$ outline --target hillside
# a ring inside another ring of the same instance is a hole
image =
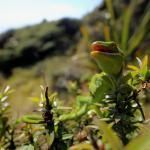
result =
[[[9,75],[12,69],[16,67],[22,67],[34,64],[43,59],[51,55],[57,55],[55,54],[63,55],[67,54],[67,52],[71,53],[75,50],[74,49],[73,45],[77,45],[76,44],[79,40],[81,36],[80,35],[79,30],[81,22],[79,20],[71,19],[62,19],[62,20],[51,22],[44,21],[38,25],[26,27],[21,29],[15,30],[10,30],[0,35],[0,70],[6,74]]]
[[[113,38],[113,30],[111,26],[110,18],[107,14],[107,10],[105,4],[103,3],[81,19],[81,20],[66,18],[56,21],[50,22],[44,21],[41,23],[36,25],[14,30],[10,30],[0,35],[0,87],[2,88],[7,85],[10,85],[16,92],[12,94],[11,101],[17,114],[21,115],[30,111],[33,106],[33,102],[31,101],[31,97],[40,96],[40,85],[48,85],[52,91],[57,91],[60,97],[65,102],[68,100],[74,100],[74,95],[78,94],[82,91],[87,92],[87,81],[96,69],[96,67],[89,56],[90,46],[91,42],[98,40],[108,40]],[[150,38],[150,29],[147,23],[143,31],[144,33],[137,37],[143,36],[139,42],[140,44],[135,45],[132,54],[126,59],[128,61],[134,60],[135,56],[142,57],[145,53],[150,54],[149,44]],[[126,48],[130,47],[130,40],[138,28],[137,24],[140,24],[141,18],[145,12],[147,0],[144,0],[139,2],[134,12],[132,21],[130,25],[129,33],[129,37]],[[123,1],[120,5],[120,0],[114,2],[116,25],[119,37],[122,33],[123,17],[123,12],[128,5],[127,1]],[[121,48],[121,41],[119,38],[118,44]],[[21,108],[22,103],[27,107]],[[142,6],[142,10],[138,8]],[[138,43],[135,39],[134,43]]]
[[[81,45],[84,45],[84,41],[82,44],[82,37],[80,29],[82,23],[80,20],[74,19],[65,18],[57,21],[51,22],[45,21],[37,25],[27,27],[16,30],[10,30],[5,33],[1,34],[0,39],[0,67],[1,77],[0,85],[2,89],[5,85],[9,85],[15,90],[15,94],[12,94],[11,100],[16,111],[15,113],[19,113],[21,115],[22,113],[30,111],[33,103],[29,97],[39,96],[40,90],[40,85],[44,85],[46,84],[50,87],[52,91],[58,91],[62,99],[69,99],[70,96],[66,97],[69,91],[68,86],[70,80],[75,82],[78,81],[78,86],[81,78],[81,80],[87,79],[91,72],[89,68],[91,65],[88,60],[87,53],[82,53],[82,51],[79,52]],[[22,101],[27,107],[21,108]],[[81,56],[82,60],[79,60]]]

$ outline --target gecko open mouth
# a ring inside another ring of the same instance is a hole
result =
[[[110,54],[115,55],[113,54],[118,54],[119,52],[113,49],[115,48],[113,47],[117,46],[112,44],[110,47],[108,47],[98,42],[94,42],[93,44],[92,42],[91,49],[92,47],[91,55],[93,55],[93,56],[99,53],[103,53],[108,54],[106,53]]]

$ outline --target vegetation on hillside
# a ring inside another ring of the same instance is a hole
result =
[[[81,24],[79,20],[71,19],[64,19],[57,21],[49,23],[50,22],[44,21],[38,25],[26,27],[22,29],[14,30],[10,30],[0,36],[0,67],[3,72],[9,75],[10,71],[14,68],[20,66],[18,67],[23,67],[29,65],[31,65],[51,55],[57,55],[59,54],[64,55],[68,53],[72,53],[74,50],[73,44],[74,46],[79,41],[80,37],[79,29]]]
[[[36,25],[14,30],[10,30],[0,35],[0,88],[2,89],[0,95],[0,146],[4,149],[40,149],[65,150],[70,148],[70,150],[122,150],[120,149],[130,150],[134,149],[141,150],[146,149],[150,147],[149,139],[150,137],[148,116],[149,111],[145,112],[145,105],[140,104],[150,103],[150,75],[148,57],[150,54],[150,30],[149,26],[150,22],[150,4],[149,0],[106,0],[92,12],[83,17],[81,20],[65,18],[57,21],[49,22],[45,21]],[[115,41],[121,49],[125,56],[123,73],[120,78],[114,79],[102,73],[98,74],[101,70],[97,66],[94,60],[90,57],[89,52],[91,48],[91,43],[96,40],[107,41]],[[103,96],[99,98],[100,94]]]

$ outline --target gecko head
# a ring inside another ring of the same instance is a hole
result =
[[[93,42],[91,46],[92,51],[91,52],[91,56],[94,58],[98,65],[101,70],[108,74],[116,76],[117,75],[121,72],[123,65],[123,56],[121,52],[120,51],[120,50],[115,42],[111,41],[112,42],[108,42],[96,41],[97,42]]]
[[[92,56],[93,54],[93,56],[98,54],[101,53],[111,53],[116,54],[114,53],[119,53],[119,51],[116,43],[112,41],[110,42],[96,41],[97,42],[93,42],[91,46],[92,49],[91,54]]]

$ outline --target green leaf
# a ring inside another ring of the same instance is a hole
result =
[[[142,69],[147,70],[148,62],[148,55],[145,55],[142,61]]]
[[[121,82],[123,83],[127,83],[131,78],[132,80],[132,76],[131,72],[128,72],[126,75],[121,78]]]
[[[148,133],[147,133],[138,137],[134,139],[126,146],[124,150],[148,150],[150,147],[150,132]]]
[[[56,93],[52,93],[49,98],[52,102],[56,99],[57,93],[55,92]]]
[[[113,0],[105,0],[108,12],[110,13],[111,25],[112,25],[113,39],[114,41],[118,42],[118,38],[119,40],[116,28],[116,22],[114,12],[112,1]]]
[[[93,146],[91,144],[87,143],[81,143],[83,144],[78,144],[73,146],[68,149],[70,150],[94,150]]]
[[[36,103],[39,103],[41,101],[40,98],[36,97],[30,97],[29,99]]]
[[[112,88],[113,87],[113,83],[114,83],[112,78],[109,78],[105,73],[101,73],[99,74],[95,74],[92,78],[90,83],[89,84],[89,89],[91,94],[94,95],[94,96],[96,100],[98,99],[99,101],[105,98],[105,93],[109,91],[108,90]]]
[[[131,65],[128,65],[127,67],[132,70],[135,71],[139,71],[139,68],[135,66]]]
[[[64,140],[72,139],[73,138],[73,134],[64,134],[62,138]]]
[[[127,50],[127,47],[126,47],[129,35],[130,30],[129,27],[130,29],[130,24],[134,10],[135,10],[136,2],[137,1],[131,1],[130,5],[129,6],[126,10],[124,14],[123,21],[124,21],[123,24],[122,36],[122,40],[121,43],[122,41],[121,46],[122,50],[125,51]]]
[[[49,134],[47,132],[46,136],[47,138],[47,142],[48,144],[50,148],[52,144],[53,144],[55,136],[54,131]]]
[[[79,95],[78,97],[77,95],[76,101],[77,105],[77,109],[78,107],[79,109],[85,104],[91,104],[92,102],[92,97],[90,96],[85,96]]]
[[[72,107],[60,106],[59,106],[55,109],[60,110],[72,110]]]
[[[44,123],[44,121],[42,117],[43,116],[35,115],[24,115],[22,119],[23,122],[33,124],[39,124]]]
[[[140,72],[143,78],[145,79],[147,74],[148,68],[147,70],[148,62],[148,55],[145,55],[142,61],[142,65],[141,70]]]
[[[30,145],[25,145],[18,148],[16,149],[19,150],[35,150],[34,147],[34,145],[33,147],[30,143]]]
[[[148,23],[150,20],[150,16],[149,18],[150,14],[150,10],[149,8],[150,6],[150,1],[147,5],[147,7],[144,17],[143,15],[138,26],[135,32],[131,38],[130,37],[128,50],[127,54],[128,53],[127,55],[129,56],[139,44],[143,39],[145,35],[148,28]]]
[[[122,150],[123,149],[123,145],[121,141],[115,132],[111,129],[109,125],[102,121],[99,121],[98,124],[100,131],[102,131],[103,134],[102,135],[107,141],[110,145],[112,150]]]
[[[85,104],[80,108],[75,110],[77,111],[69,112],[71,113],[61,115],[58,119],[60,121],[76,120],[80,119],[82,116],[86,114],[88,106],[89,105]]]

